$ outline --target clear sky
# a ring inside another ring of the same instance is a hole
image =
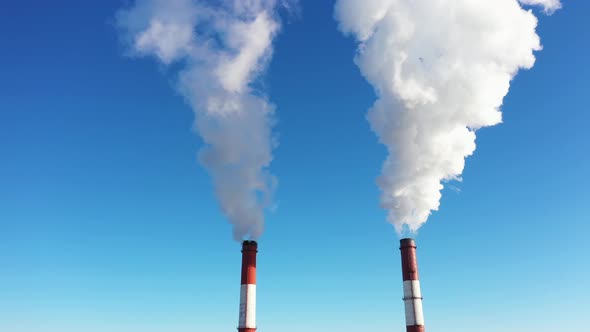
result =
[[[150,59],[126,58],[112,17],[125,1],[22,0],[2,3],[0,14],[0,331],[13,332],[211,332],[234,331],[238,317],[240,249],[212,194],[210,178],[198,164],[196,154],[202,143],[192,129],[193,112],[174,88],[174,71]],[[479,131],[475,155],[468,159],[462,182],[452,183],[444,190],[441,207],[420,230],[417,240],[427,330],[441,332],[539,332],[577,330],[589,324],[590,301],[590,193],[590,137],[587,101],[589,86],[588,1],[565,1],[564,8],[550,17],[540,15],[539,33],[544,47],[534,68],[517,76],[503,105],[504,124]],[[258,331],[310,332],[405,331],[398,238],[378,203],[379,192],[374,182],[386,153],[365,121],[365,113],[376,97],[352,61],[356,43],[338,32],[333,17],[333,1],[301,1],[301,16],[287,20],[275,44],[275,55],[263,80],[271,99],[277,106],[279,143],[271,169],[279,178],[275,211],[269,212],[258,258]]]

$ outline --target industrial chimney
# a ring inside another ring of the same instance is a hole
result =
[[[406,332],[425,332],[422,304],[422,298],[418,274],[418,268],[416,254],[416,245],[414,240],[410,238],[407,238],[400,240],[400,246],[402,262],[403,285],[404,295],[406,327]]]
[[[242,247],[242,259],[241,282],[239,318],[238,332],[256,332],[256,265],[257,243],[256,241],[244,241]]]

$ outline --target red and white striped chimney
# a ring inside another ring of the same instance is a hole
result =
[[[254,241],[244,241],[242,247],[242,259],[241,282],[239,318],[238,332],[256,332],[256,265],[257,243]]]
[[[400,246],[402,262],[403,285],[404,293],[403,299],[405,304],[406,332],[425,332],[422,302],[422,298],[418,273],[418,268],[416,254],[416,245],[414,240],[409,238],[400,240]]]

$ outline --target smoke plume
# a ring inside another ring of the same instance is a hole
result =
[[[534,51],[541,50],[540,39],[536,33],[537,19],[530,10],[524,10],[517,0],[475,1],[471,0],[338,0],[335,9],[335,16],[343,33],[353,35],[359,43],[355,61],[365,78],[373,85],[378,98],[367,114],[371,127],[389,151],[377,183],[382,192],[380,205],[388,211],[388,219],[400,233],[406,230],[414,232],[426,222],[431,212],[438,209],[444,182],[451,180],[460,180],[466,158],[474,152],[477,129],[498,124],[503,120],[500,108],[509,88],[510,82],[520,69],[530,69],[535,63]],[[521,0],[521,4],[540,5],[548,14],[561,7],[559,0]]]
[[[195,0],[137,0],[132,7],[121,10],[117,15],[117,24],[131,55],[156,57],[163,65],[177,64],[173,68],[180,68],[177,84],[179,90],[192,106],[195,113],[196,128],[205,145],[199,154],[199,160],[212,176],[214,188],[223,213],[233,225],[234,238],[239,241],[246,237],[257,238],[263,230],[264,209],[270,201],[277,179],[267,171],[272,158],[272,151],[276,144],[272,131],[274,107],[256,85],[256,80],[264,70],[272,55],[272,43],[280,28],[277,10],[283,5],[290,5],[284,0],[234,0],[203,1]]]

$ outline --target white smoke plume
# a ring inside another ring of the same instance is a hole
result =
[[[273,158],[272,151],[276,144],[272,131],[274,107],[255,84],[258,77],[264,70],[272,55],[272,43],[280,28],[277,11],[283,4],[290,9],[294,3],[275,0],[224,0],[210,1],[188,0],[137,0],[131,8],[122,9],[117,15],[117,23],[131,55],[155,57],[165,65],[176,63],[180,67],[178,88],[191,104],[196,116],[196,128],[206,145],[199,153],[200,162],[211,174],[216,194],[223,212],[233,225],[234,238],[239,241],[246,237],[257,238],[263,231],[264,209],[270,201],[276,182],[275,177],[269,173],[268,168]]]
[[[536,5],[541,6],[543,7],[545,12],[549,14],[553,13],[554,11],[559,9],[562,8],[562,4],[561,4],[560,0],[517,0],[521,3],[525,5]]]
[[[382,144],[387,147],[388,155],[377,182],[381,192],[381,206],[388,211],[388,219],[399,233],[409,230],[414,233],[426,222],[431,212],[438,210],[444,182],[451,180],[459,180],[465,165],[465,159],[475,151],[476,129],[495,125],[503,121],[500,107],[509,90],[510,82],[520,69],[530,69],[535,63],[534,51],[541,50],[540,39],[536,33],[537,19],[530,10],[524,10],[517,0],[478,1],[474,0],[338,0],[335,7],[335,17],[343,33],[353,35],[359,43],[355,61],[365,78],[373,85],[378,98],[366,116]],[[548,12],[560,8],[558,0],[521,0],[522,3],[540,5]]]

